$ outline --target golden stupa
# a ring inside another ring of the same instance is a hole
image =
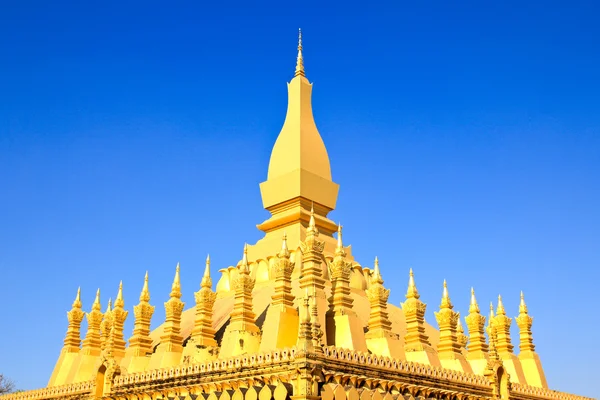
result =
[[[206,268],[193,306],[184,311],[178,264],[166,308],[166,320],[155,331],[149,330],[153,313],[146,275],[138,304],[133,307],[134,329],[127,346],[122,328],[127,317],[121,284],[116,299],[102,312],[99,289],[90,312],[83,312],[79,290],[68,316],[68,327],[64,345],[46,388],[2,396],[1,399],[124,399],[279,400],[522,399],[585,399],[549,389],[532,339],[531,320],[522,294],[516,323],[520,333],[519,351],[516,355],[510,337],[511,321],[499,297],[495,312],[492,306],[488,319],[482,315],[473,290],[468,314],[464,320],[469,331],[467,336],[444,281],[439,309],[435,314],[438,330],[424,322],[426,306],[420,299],[413,270],[409,272],[406,299],[400,308],[387,303],[389,295],[376,257],[373,269],[360,266],[342,241],[342,229],[326,217],[335,208],[339,186],[333,182],[327,150],[314,122],[311,104],[312,87],[305,75],[300,35],[295,76],[288,85],[288,105],[286,118],[272,152],[266,181],[260,184],[263,203],[272,216],[257,227],[266,235],[254,245],[245,245],[238,265],[219,270],[221,274],[213,292],[210,259],[206,259]],[[88,329],[82,342],[80,328],[85,315]]]

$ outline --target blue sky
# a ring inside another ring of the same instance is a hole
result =
[[[433,312],[438,306],[444,278],[457,309],[466,315],[470,286],[474,286],[483,309],[501,293],[510,316],[517,316],[519,292],[524,291],[534,323],[534,338],[551,388],[589,396],[600,396],[591,372],[598,370],[596,306],[600,261],[600,80],[598,6],[593,2],[415,2],[366,8],[365,3],[316,3],[228,5],[171,4],[152,2],[105,3],[101,5],[4,1],[0,18],[0,251],[2,318],[0,372],[14,379],[21,389],[44,387],[60,351],[67,324],[66,315],[79,285],[85,308],[89,310],[96,288],[101,287],[103,308],[123,279],[126,305],[132,309],[148,269],[153,302],[157,307],[152,326],[161,324],[176,262],[181,262],[184,298],[189,307],[198,287],[206,254],[210,252],[214,269],[237,263],[245,241],[253,243],[262,236],[255,226],[266,218],[257,184],[265,180],[270,151],[282,125],[286,106],[286,83],[293,76],[297,28],[303,27],[307,76],[313,83],[314,114],[330,155],[334,180],[341,185],[338,207],[330,216],[344,225],[345,241],[362,264],[370,265],[377,254],[394,305],[402,301],[410,266],[415,270],[418,288],[428,306],[427,321],[435,325]],[[133,319],[131,314],[124,329],[130,337]],[[518,344],[517,328],[513,327],[513,344]]]

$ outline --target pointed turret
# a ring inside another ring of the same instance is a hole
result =
[[[510,331],[510,327],[512,319],[506,316],[506,312],[502,300],[502,298],[499,294],[498,299],[498,303],[496,311],[496,315],[494,319],[496,330],[496,349],[501,356],[503,352],[504,353],[513,353],[513,345],[511,344]]]
[[[129,346],[126,350],[126,357],[130,360],[125,364],[127,367],[127,371],[131,373],[145,370],[148,364],[149,359],[147,356],[152,353],[152,340],[150,337],[150,329],[151,319],[156,307],[149,304],[150,299],[149,282],[148,272],[146,270],[143,286],[139,297],[139,301],[138,305],[134,306],[134,315],[135,319],[134,324],[133,334],[129,341]]]
[[[279,348],[291,347],[296,344],[298,336],[298,312],[294,306],[294,297],[292,293],[292,274],[294,270],[294,265],[290,259],[291,255],[287,243],[287,236],[284,232],[282,240],[281,249],[277,255],[272,267],[272,279],[274,279],[274,293],[272,297],[272,303],[268,309],[263,328],[263,335],[259,351],[264,352]]]
[[[310,306],[310,298],[307,290],[305,290],[305,295],[302,299],[302,316],[299,327],[297,341],[296,346],[301,352],[309,353],[314,351],[312,336],[311,313]]]
[[[514,353],[510,335],[510,330],[512,319],[507,317],[505,308],[500,294],[498,297],[498,303],[496,311],[496,315],[493,319],[492,329],[495,333],[494,338],[495,349],[499,358],[501,359],[512,381],[522,384],[526,384],[527,383],[519,360]],[[493,311],[491,309],[491,314],[492,316]]]
[[[109,298],[105,312],[104,312],[102,321],[100,327],[101,343],[102,341],[101,350],[105,350],[110,334],[110,330],[112,329],[113,320],[112,313],[112,298]]]
[[[519,316],[515,319],[519,328],[519,350],[520,348],[519,359],[528,385],[537,387],[548,388],[548,383],[546,380],[546,375],[542,366],[539,355],[535,351],[535,347],[533,344],[533,336],[531,332],[531,326],[533,322],[533,318],[529,314],[523,293],[521,291],[521,300],[519,306]]]
[[[419,300],[419,294],[415,282],[412,267],[409,272],[409,279],[405,302],[400,304],[405,315],[406,326],[405,345],[405,352],[408,361],[413,361],[436,366],[440,366],[439,358],[431,346],[428,335],[425,332],[425,321],[424,317],[426,309],[426,304]]]
[[[518,357],[523,369],[527,384],[531,386],[546,388],[548,387],[544,372],[538,355],[535,351],[531,329],[533,318],[529,316],[527,307],[525,301],[523,292],[520,293],[519,316],[515,318],[517,324],[519,328],[520,338],[520,352]]]
[[[125,354],[125,344],[123,328],[128,312],[124,310],[123,288],[122,280],[119,285],[118,293],[115,300],[114,307],[111,313],[112,322],[109,333],[110,346],[107,342],[107,349],[109,354],[110,354],[118,360],[122,359]]]
[[[94,374],[97,370],[96,364],[101,353],[102,341],[100,334],[100,327],[103,320],[103,315],[101,311],[100,296],[100,289],[98,289],[92,307],[92,311],[86,314],[88,325],[87,331],[80,353],[79,365],[74,369],[75,375],[71,382],[81,382],[91,379]]]
[[[250,275],[250,271],[247,253],[247,245],[245,245],[243,257],[238,269],[238,275],[234,281],[235,293],[233,311],[232,310],[230,321],[223,336],[219,357],[224,358],[231,357],[239,354],[257,352],[259,349],[261,332],[255,322],[256,316],[253,311],[253,304],[252,291],[254,287],[255,281]]]
[[[465,319],[469,332],[468,355],[468,359],[474,372],[478,374],[482,374],[487,366],[488,354],[488,346],[485,337],[485,325],[486,317],[480,314],[480,309],[477,302],[474,289],[471,288],[470,304],[469,309],[469,315]]]
[[[324,258],[324,252],[325,242],[319,239],[319,231],[315,223],[315,215],[314,210],[311,206],[310,217],[305,240],[300,242],[301,254],[302,259],[300,263],[301,269],[299,284],[303,292],[309,291],[314,294],[318,309],[318,316],[319,322],[322,327],[326,327],[326,313],[329,307],[324,290],[328,271],[327,264]]]
[[[353,308],[354,301],[351,295],[350,282],[350,275],[352,272],[352,263],[346,260],[346,253],[344,249],[342,237],[342,226],[338,224],[337,244],[334,255],[333,261],[329,263],[329,269],[331,274],[332,286],[332,292],[329,302],[329,309],[326,314],[327,318],[326,330],[327,338],[327,343],[340,348],[366,352],[367,348],[362,324]]]
[[[212,280],[210,274],[210,256],[207,256],[203,277],[200,286],[200,290],[194,293],[195,297],[195,321],[190,340],[187,343],[183,353],[184,359],[189,355],[190,361],[195,363],[210,360],[215,358],[217,354],[217,343],[215,339],[215,331],[213,327],[213,309],[216,298],[216,294],[212,291]]]
[[[442,298],[439,311],[434,313],[439,326],[440,336],[439,342],[437,348],[439,358],[443,367],[464,372],[472,372],[469,364],[463,356],[461,351],[461,347],[458,340],[457,329],[457,325],[459,318],[459,314],[453,310],[453,306],[451,302],[446,281],[444,279]]]
[[[468,336],[466,335],[459,315],[459,317],[457,321],[457,340],[460,346],[461,352],[465,349],[468,342]]]
[[[313,201],[317,215],[316,224],[326,235],[331,236],[335,231],[335,225],[326,215],[335,208],[339,186],[332,181],[330,162],[326,148],[314,121],[311,101],[312,87],[305,75],[303,55],[302,36],[299,31],[295,75],[288,85],[288,106],[285,121],[272,151],[269,166],[267,180],[260,185],[264,207],[272,214],[271,218],[257,227],[268,234],[279,229],[290,229],[290,225],[305,226],[308,221],[308,208]]]
[[[404,357],[403,347],[397,335],[392,333],[392,325],[387,310],[387,302],[391,291],[383,286],[384,281],[381,275],[378,258],[375,257],[373,273],[370,286],[366,293],[370,303],[370,315],[368,323],[368,331],[365,335],[368,349],[371,353],[375,354],[399,359]]]
[[[85,314],[82,310],[81,295],[81,291],[79,287],[70,311],[67,312],[68,322],[68,326],[62,350],[49,381],[48,386],[56,386],[64,384],[67,377],[68,373],[80,350],[81,339],[80,326]]]
[[[160,338],[160,342],[156,352],[152,354],[149,369],[169,367],[180,363],[183,349],[183,338],[181,334],[181,315],[185,304],[180,299],[182,295],[181,291],[180,264],[177,262],[175,274],[171,289],[169,301],[164,303],[166,315],[163,332]]]
[[[81,291],[79,287],[71,309],[67,314],[69,324],[68,325],[67,333],[64,341],[63,352],[79,352],[81,343],[80,328],[81,323],[85,314],[82,310],[81,295]]]

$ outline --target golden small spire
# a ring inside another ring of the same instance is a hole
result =
[[[503,304],[501,295],[499,295],[498,298],[498,304],[496,312],[497,315],[506,315],[505,309]]]
[[[420,296],[418,292],[415,284],[414,275],[412,268],[410,268],[409,277],[409,281],[408,288],[407,292],[405,296],[407,299],[412,298],[418,299]]]
[[[123,288],[122,280],[121,282],[120,280],[119,288],[117,296],[115,300],[115,305],[114,303],[115,308],[117,307],[122,308],[124,307],[123,292],[122,294]]]
[[[100,289],[98,288],[94,302],[92,306],[92,310],[96,310],[99,311],[101,310],[100,299]]]
[[[143,287],[140,296],[139,301],[142,302],[149,302],[150,300],[150,296],[148,284],[148,271],[146,271],[144,281]]]
[[[297,49],[298,51],[296,68],[295,72],[295,76],[301,76],[305,77],[305,74],[303,62],[302,48],[303,50],[302,43],[302,33],[300,28],[299,27],[298,41],[298,45]]]
[[[528,314],[528,310],[525,302],[524,297],[523,291],[521,291],[520,296],[520,303],[519,310],[520,314]]]
[[[315,221],[314,212],[314,201],[311,205],[310,218],[308,227],[307,232],[307,234],[313,233],[317,233],[316,225]]]
[[[337,239],[337,246],[335,251],[335,255],[345,256],[345,252],[343,248],[342,232],[342,228],[341,224],[338,224]]]
[[[474,289],[472,286],[471,291],[471,295],[469,311],[471,313],[479,313],[480,311],[475,295]]]
[[[212,280],[210,276],[210,255],[207,255],[204,274],[201,283],[201,287],[204,287],[210,289],[212,288]]]
[[[280,253],[277,255],[280,257],[288,258],[290,257],[290,253],[287,244],[287,234],[284,232],[282,241],[282,245]]]
[[[182,297],[181,289],[180,276],[180,265],[178,261],[176,268],[176,270],[174,280],[172,285],[172,289],[170,295],[171,298],[178,298],[178,299]]]
[[[80,295],[81,293],[80,286],[77,291],[77,294],[75,299],[72,305],[72,308],[76,308],[81,309],[82,307],[82,305]]]
[[[247,255],[247,243],[244,244],[244,249],[242,262],[239,269],[241,274],[249,275],[249,267]]]
[[[450,309],[454,308],[450,300],[446,281],[444,278],[443,285],[443,294],[441,303],[440,308],[443,309]]]
[[[384,282],[381,275],[379,265],[378,257],[377,256],[375,257],[373,273],[371,281],[375,284],[383,284]]]
[[[105,313],[110,313],[112,310],[112,298],[109,298],[109,299]]]
[[[490,302],[490,311],[488,319],[488,329],[490,329],[492,325],[493,319],[495,318],[494,311],[493,302]]]

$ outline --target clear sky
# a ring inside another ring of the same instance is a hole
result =
[[[551,388],[600,397],[597,381],[599,352],[597,310],[600,255],[600,43],[599,6],[595,1],[407,2],[401,5],[373,7],[364,3],[292,2],[209,5],[145,2],[63,2],[3,1],[0,11],[0,297],[0,372],[14,379],[22,390],[44,387],[60,351],[67,324],[66,314],[80,285],[85,310],[89,310],[96,288],[101,287],[103,309],[122,279],[129,315],[125,337],[131,335],[133,314],[146,269],[156,310],[153,326],[161,324],[176,262],[181,262],[184,301],[190,306],[200,282],[205,255],[210,252],[215,270],[238,262],[245,242],[253,243],[262,236],[255,226],[269,216],[263,208],[257,183],[265,180],[270,152],[282,124],[286,107],[286,83],[294,74],[297,28],[303,27],[306,72],[313,85],[314,114],[331,159],[333,178],[341,187],[337,208],[330,216],[345,225],[344,238],[361,264],[369,266],[377,254],[394,305],[402,301],[411,266],[422,298],[429,304],[426,319],[433,324],[445,278],[457,310],[466,316],[470,286],[474,286],[483,310],[502,293],[509,316],[517,316],[520,289],[524,291],[533,320],[534,338]],[[518,330],[513,326],[513,343],[518,344]]]

